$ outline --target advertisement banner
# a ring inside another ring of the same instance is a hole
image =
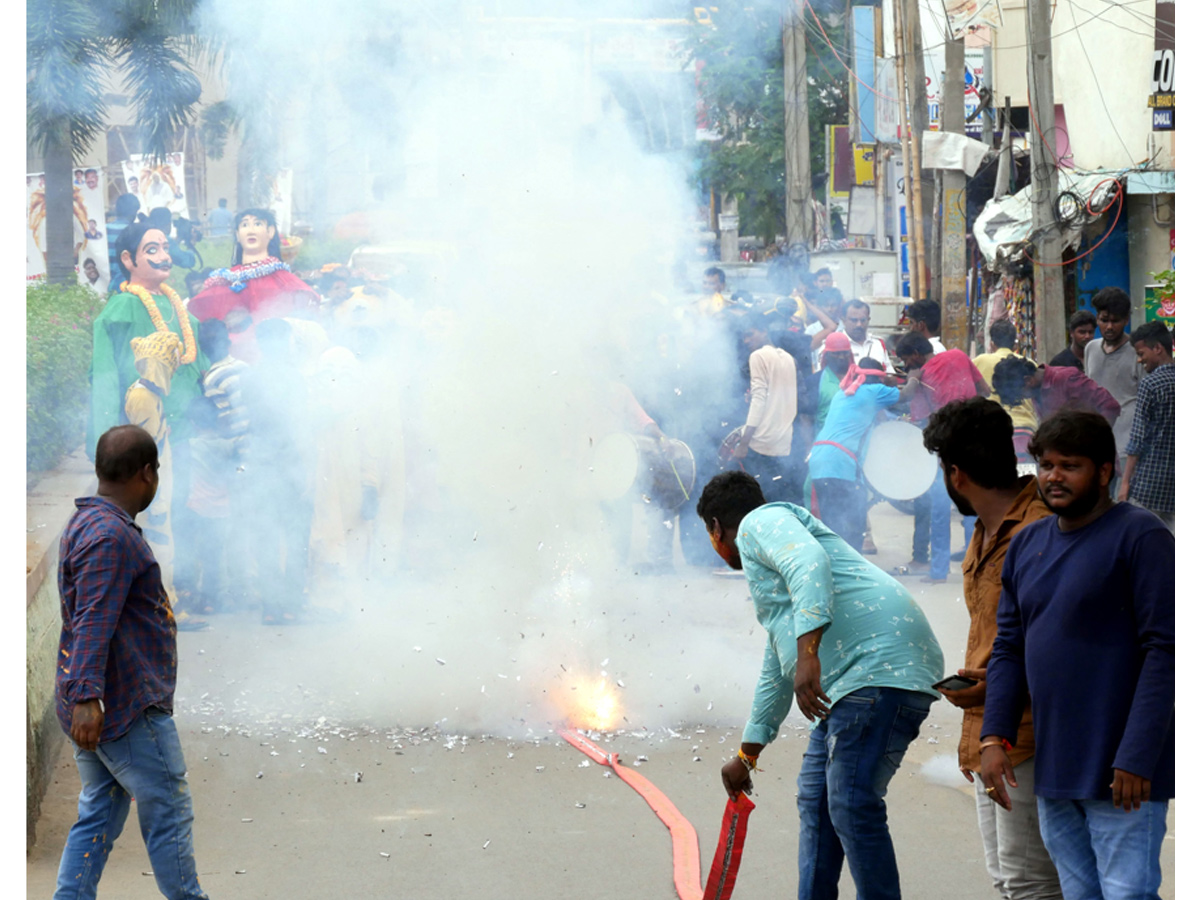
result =
[[[82,167],[72,170],[73,190],[72,216],[75,262],[81,283],[91,285],[103,293],[107,288],[108,256],[102,172],[98,167]],[[26,236],[27,240],[26,269],[27,281],[43,280],[46,274],[45,195],[45,173],[33,173],[26,176]]]
[[[1150,96],[1147,102],[1152,111],[1152,128],[1156,131],[1175,131],[1175,88],[1174,84],[1175,66],[1174,54],[1175,36],[1175,0],[1159,0],[1156,4],[1155,39]]]
[[[122,162],[125,191],[137,195],[141,204],[140,211],[146,213],[155,208],[166,207],[171,211],[172,219],[180,217],[189,218],[185,184],[185,160],[183,152],[170,152],[162,162],[156,162],[149,156],[135,155]]]
[[[984,50],[978,46],[965,49],[965,65],[962,82],[964,94],[965,119],[970,120],[981,104],[979,90],[983,83]],[[938,59],[931,75],[927,76],[927,97],[929,117],[929,131],[940,131],[941,113],[941,97],[949,82],[944,67],[944,59]],[[983,124],[982,115],[966,123],[965,130],[966,134],[977,138],[982,136]]]
[[[1003,16],[999,0],[944,0],[946,15],[952,31],[952,39],[959,39],[981,27],[998,28],[1003,25]]]

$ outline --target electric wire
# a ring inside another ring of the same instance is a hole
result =
[[[1110,110],[1104,98],[1104,93],[1082,36],[1077,30],[1076,34],[1081,48],[1097,89],[1099,99],[1108,121],[1131,163],[1136,164],[1134,157],[1125,143],[1120,130],[1114,121]],[[1075,5],[1074,0],[1067,0],[1073,20],[1075,20]]]

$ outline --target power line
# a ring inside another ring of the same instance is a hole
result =
[[[1124,141],[1120,130],[1114,122],[1110,111],[1104,98],[1104,93],[1095,70],[1082,35],[1077,30],[1076,35],[1097,88],[1099,98],[1108,120],[1122,147],[1129,158],[1131,163],[1136,165],[1136,161]],[[1073,20],[1075,19],[1075,3],[1071,0],[1067,0]]]

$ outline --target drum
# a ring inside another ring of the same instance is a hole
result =
[[[929,489],[938,473],[937,458],[925,449],[921,429],[909,422],[894,420],[879,425],[873,430],[863,461],[863,473],[872,488],[886,499],[900,501],[916,499]]]
[[[611,502],[625,497],[640,498],[666,511],[673,511],[691,499],[696,477],[696,464],[689,447],[680,440],[667,439],[661,442],[648,436],[615,433],[607,436],[597,444],[592,461],[592,479],[594,494],[599,499]]]

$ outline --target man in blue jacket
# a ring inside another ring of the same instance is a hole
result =
[[[1065,900],[1088,898],[1157,898],[1161,877],[1160,858],[1169,800],[1174,796],[1174,632],[1175,568],[1174,537],[1161,520],[1146,510],[1109,499],[1117,446],[1107,421],[1093,412],[1062,412],[1043,423],[1028,446],[1038,463],[1039,491],[1054,515],[1033,524],[1014,537],[1003,567],[996,637],[987,673],[988,695],[982,730],[982,777],[987,795],[1009,810],[1008,786],[1017,786],[1006,748],[1015,737],[1027,694],[1032,700],[1037,764],[1034,785],[1043,840],[1058,871]]]

